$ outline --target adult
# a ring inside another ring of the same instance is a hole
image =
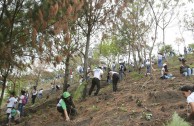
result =
[[[125,72],[126,70],[125,64],[124,63],[120,63],[119,70],[119,79],[122,80],[124,75],[126,76]]]
[[[9,117],[11,113],[12,108],[14,107],[17,101],[15,97],[14,96],[14,92],[11,92],[10,95],[9,99],[7,101],[7,108],[6,112],[7,116],[7,121],[6,121],[8,125],[9,121]]]
[[[21,117],[23,114],[23,106],[24,108],[23,99],[24,101],[26,96],[25,95],[25,91],[23,90],[21,90],[21,97],[20,95],[19,100],[18,109],[20,112]]]
[[[116,69],[116,65],[114,61],[112,64],[112,70],[115,71]]]
[[[147,76],[151,74],[151,68],[154,72],[155,70],[151,64],[150,65],[150,61],[151,60],[147,59],[145,64],[146,68],[146,74],[145,75]]]
[[[109,72],[108,73],[110,78],[111,78],[113,86],[113,92],[116,92],[117,90],[117,84],[119,80],[119,73],[118,73],[114,71],[109,70]]]
[[[162,68],[162,64],[163,56],[161,53],[158,53],[158,68]]]
[[[187,85],[182,87],[181,86],[180,91],[182,91],[183,96],[187,99],[187,102],[190,107],[191,107],[191,111],[189,112],[187,112],[188,119],[194,119],[194,95],[193,90],[194,92],[194,87],[193,86],[189,86]]]
[[[99,93],[100,89],[100,81],[102,77],[103,71],[102,72],[101,67],[98,67],[93,70],[93,75],[92,84],[89,91],[89,96],[90,96],[95,86],[97,87],[96,92],[94,94],[95,96]]]
[[[65,120],[68,121],[70,120],[70,115],[71,115],[73,116],[77,114],[74,103],[73,102],[72,98],[69,92],[64,92],[61,97],[57,105],[57,111],[60,112],[62,117],[64,117]]]
[[[42,89],[39,89],[38,93],[38,97],[40,100],[43,96],[43,88],[41,88]]]
[[[187,65],[186,64],[186,60],[184,59],[183,58],[182,63],[180,67],[180,74],[182,74],[184,76],[191,76],[191,68]]]
[[[168,79],[173,77],[174,78],[172,75],[171,73],[170,75],[167,65],[167,63],[165,63],[164,62],[163,67],[161,70],[161,78],[164,79]]]
[[[36,103],[35,102],[36,96],[37,98],[37,93],[36,86],[34,86],[32,92],[32,104]]]

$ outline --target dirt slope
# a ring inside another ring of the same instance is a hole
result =
[[[41,109],[35,114],[31,114],[25,122],[19,125],[34,126],[163,126],[164,123],[169,120],[174,112],[177,112],[181,117],[185,117],[186,109],[187,105],[186,100],[182,95],[180,91],[178,90],[180,86],[187,84],[189,85],[193,85],[193,76],[189,78],[183,77],[179,74],[179,69],[169,69],[176,78],[175,79],[163,80],[159,79],[160,74],[159,70],[155,71],[153,77],[143,77],[137,80],[131,77],[131,73],[127,73],[125,80],[121,81],[118,85],[119,91],[115,93],[112,92],[112,85],[106,84],[106,86],[100,90],[100,92],[98,96],[87,97],[85,101],[76,102],[76,106],[78,110],[79,115],[75,117],[69,122],[65,122],[57,111],[56,108],[56,103],[52,103],[45,107]]]

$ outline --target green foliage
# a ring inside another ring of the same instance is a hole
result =
[[[82,94],[85,87],[85,85],[87,85],[86,81],[85,83],[83,83],[80,85],[79,86],[73,94],[73,97],[75,101],[76,101],[82,98]]]
[[[130,73],[131,77],[132,78],[136,80],[138,80],[144,77],[144,75],[142,74],[140,74],[136,72],[132,72]]]
[[[168,124],[164,126],[192,126],[190,124],[183,119],[175,112],[172,117],[172,120],[168,123],[166,123]]]
[[[189,48],[190,46],[193,50],[194,48],[194,44],[189,44]]]
[[[163,52],[170,53],[171,50],[172,52],[172,46],[170,45],[166,45],[162,47],[159,51],[161,53],[165,53]]]

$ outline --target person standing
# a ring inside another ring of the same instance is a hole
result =
[[[10,96],[7,102],[7,111],[6,109],[7,119],[6,121],[8,126],[9,123],[9,117],[11,113],[12,108],[14,107],[17,101],[15,97],[14,96],[14,92],[12,92],[11,91]]]
[[[158,68],[162,68],[163,66],[162,59],[163,61],[163,55],[160,53],[158,53]]]
[[[36,86],[33,87],[32,96],[32,104],[36,103],[35,102],[36,96],[37,98],[37,93]]]
[[[103,73],[103,72],[99,66],[97,69],[96,67],[93,71],[93,75],[94,75],[92,80],[92,84],[89,91],[89,96],[90,96],[95,86],[97,86],[96,92],[94,94],[95,96],[99,93],[100,89],[100,81],[102,77]]]
[[[25,95],[25,91],[23,89],[21,92],[21,97],[20,95],[19,100],[18,109],[20,112],[21,117],[23,114],[23,106],[24,108],[23,100],[24,100],[26,96]]]
[[[111,69],[108,73],[109,75],[112,80],[113,88],[113,92],[116,92],[117,90],[117,84],[119,80],[119,73],[118,73],[114,71],[111,71]]]

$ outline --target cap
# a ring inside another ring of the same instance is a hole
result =
[[[64,92],[63,95],[64,98],[68,98],[70,95],[70,93],[68,92]]]

